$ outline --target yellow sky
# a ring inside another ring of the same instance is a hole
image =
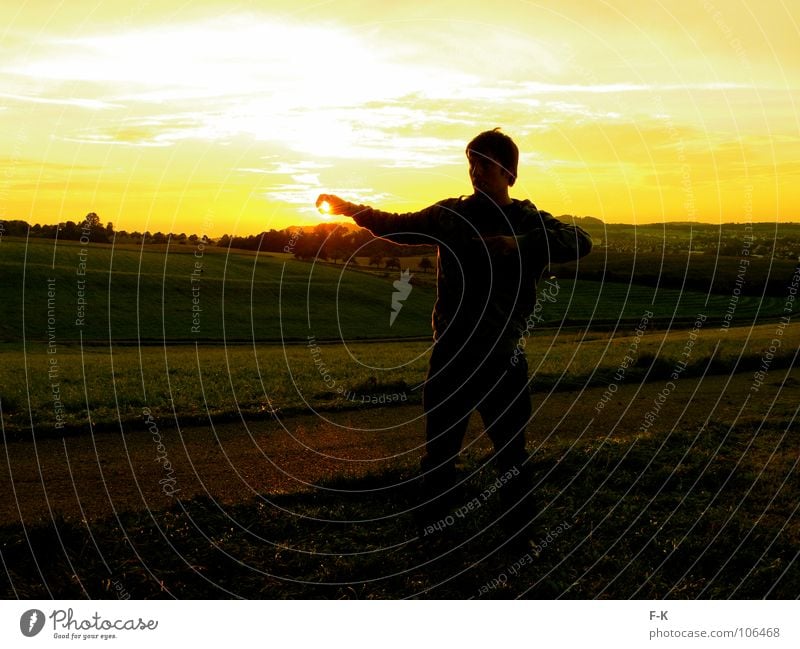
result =
[[[80,219],[91,210],[120,229],[244,235],[319,220],[312,201],[323,190],[392,210],[409,210],[470,191],[463,152],[465,143],[479,131],[501,125],[522,149],[519,179],[512,193],[556,214],[594,215],[610,222],[800,220],[800,27],[788,0],[583,1],[318,1],[222,2],[106,0],[59,3],[37,0],[0,6],[0,160],[0,218],[43,223]]]

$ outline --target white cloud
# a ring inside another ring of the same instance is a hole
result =
[[[521,119],[520,124],[547,124],[568,115],[607,119],[617,108],[584,106],[579,96],[678,89],[674,86],[621,83],[586,85],[527,81],[519,83],[489,75],[494,60],[506,59],[513,68],[535,60],[550,77],[562,66],[543,44],[513,32],[486,32],[476,44],[465,37],[475,33],[475,24],[458,23],[445,33],[429,32],[414,34],[423,54],[392,41],[383,44],[384,33],[359,32],[334,23],[307,24],[271,17],[266,14],[239,15],[175,25],[158,25],[112,33],[51,41],[37,57],[7,61],[2,70],[32,77],[46,89],[59,90],[65,82],[88,82],[101,96],[95,99],[1,95],[20,100],[102,109],[110,117],[92,121],[93,132],[62,133],[62,138],[87,143],[158,147],[189,139],[224,142],[239,137],[251,138],[256,146],[277,148],[314,160],[365,160],[386,167],[428,168],[460,162],[463,143],[459,128],[494,121],[494,113]],[[434,138],[426,134],[441,126],[455,127],[460,139]],[[307,165],[268,173],[314,174]],[[737,86],[719,83],[697,87],[720,90]],[[484,62],[481,52],[492,52]]]
[[[89,134],[84,136],[67,136],[53,135],[52,137],[58,140],[80,144],[90,144],[110,146],[141,147],[151,148],[156,147],[165,147],[170,146],[171,142],[164,140],[160,141],[152,140],[143,140],[131,141],[121,140],[109,134]]]
[[[296,182],[301,184],[314,186],[316,187],[320,186],[319,174],[305,173],[307,174],[296,174],[292,175],[292,179]]]
[[[620,83],[592,84],[566,84],[531,82],[526,82],[520,85],[520,92],[527,94],[563,94],[584,93],[595,94],[641,92],[658,92],[704,90],[727,90],[747,88],[748,86],[735,83],[725,83],[721,82],[713,83],[667,84],[642,84]]]
[[[0,97],[14,101],[24,103],[44,104],[51,105],[72,106],[94,110],[106,110],[114,108],[121,108],[121,104],[116,104],[94,99],[76,97],[74,98],[56,98],[40,96],[34,96],[5,93],[0,93]]]

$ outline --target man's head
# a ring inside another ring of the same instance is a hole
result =
[[[509,136],[501,132],[498,127],[492,130],[483,132],[476,136],[466,147],[466,152],[470,166],[470,175],[474,188],[486,191],[487,187],[480,186],[487,181],[483,176],[495,176],[488,181],[507,183],[507,187],[513,186],[517,176],[519,153],[518,147]]]

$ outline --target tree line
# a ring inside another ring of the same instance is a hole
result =
[[[32,226],[22,220],[2,221],[3,235],[9,236],[105,243],[148,245],[191,245],[199,242],[218,247],[273,253],[289,253],[301,260],[317,260],[338,262],[348,260],[355,261],[355,257],[368,257],[370,265],[390,267],[401,266],[396,259],[405,254],[416,256],[435,255],[435,248],[428,246],[401,247],[374,236],[367,230],[328,223],[324,223],[311,227],[296,227],[279,230],[274,229],[247,236],[223,235],[217,239],[211,239],[204,235],[191,234],[116,230],[111,222],[104,225],[97,213],[91,212],[80,222],[70,221],[49,225],[36,224]],[[427,271],[432,265],[429,260],[419,267]]]

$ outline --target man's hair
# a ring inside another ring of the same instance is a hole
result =
[[[482,132],[470,141],[466,148],[467,157],[472,152],[490,158],[500,164],[506,172],[510,173],[511,179],[509,184],[513,186],[517,176],[519,153],[518,147],[509,136],[501,132],[499,127],[492,130]]]

